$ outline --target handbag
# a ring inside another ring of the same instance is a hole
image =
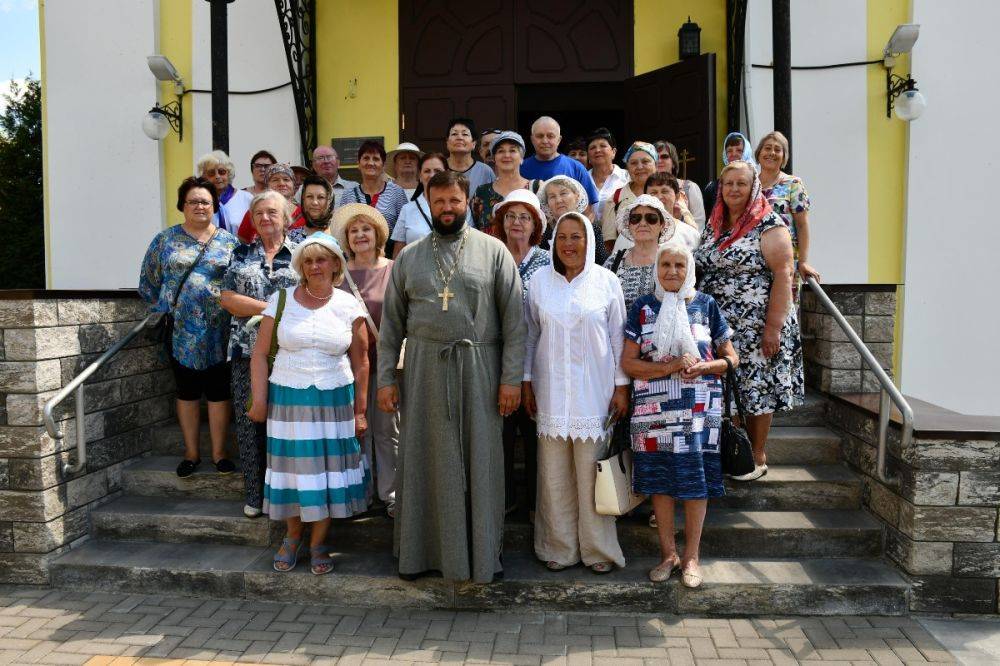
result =
[[[187,280],[202,258],[208,247],[219,231],[218,227],[210,238],[201,248],[195,259],[185,272],[178,285],[170,304],[170,308],[159,321],[157,330],[155,334],[157,341],[163,344],[169,358],[173,358],[172,349],[172,341],[175,318],[173,312],[176,307],[179,296]]]
[[[627,441],[623,444],[620,440],[612,439],[608,457],[596,461],[595,496],[595,509],[598,514],[618,516],[626,514],[645,500],[645,495],[634,492],[632,484],[633,468],[633,453]],[[618,423],[624,421],[627,426],[629,419],[623,416]]]
[[[724,358],[727,366],[726,376],[723,380],[723,391],[724,411],[720,429],[720,452],[722,473],[732,476],[740,476],[752,472],[755,468],[750,439],[742,425],[746,422],[739,384],[732,363],[728,358]],[[734,399],[741,425],[737,426],[732,420],[731,406]]]

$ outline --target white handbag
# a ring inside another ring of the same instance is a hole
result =
[[[619,516],[626,514],[645,500],[645,495],[634,493],[632,489],[632,469],[633,461],[631,449],[627,448],[596,462],[597,470],[595,484],[595,509],[598,514]]]

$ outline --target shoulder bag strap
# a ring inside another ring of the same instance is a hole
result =
[[[352,292],[364,311],[366,320],[373,334],[375,343],[378,341],[379,332],[377,326],[376,326],[367,306],[349,271],[345,269],[344,276],[348,283]]]
[[[201,248],[195,259],[185,272],[180,281],[177,289],[171,302],[171,311],[175,308],[181,292],[187,280],[204,255],[209,245],[218,233],[219,229],[217,228],[210,238]]]
[[[627,250],[621,249],[615,254],[610,271],[616,274],[622,262],[625,254]]]
[[[726,418],[731,418],[730,397],[734,400],[736,404],[738,414],[742,425],[746,428],[746,422],[741,393],[734,367],[731,362],[727,357],[723,357],[726,363],[727,367],[726,379],[724,383],[724,397],[726,413]]]
[[[278,326],[282,317],[286,302],[287,294],[287,290],[283,288],[278,293],[278,301],[272,331],[268,357],[269,364],[272,368],[279,348],[278,339]]]

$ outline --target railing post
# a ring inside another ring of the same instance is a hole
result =
[[[83,469],[86,463],[86,438],[85,415],[85,385],[81,384],[78,388],[75,394],[75,407],[76,429],[77,451],[77,459],[76,463],[66,463],[63,468],[63,472],[67,476],[78,472]]]
[[[880,392],[879,407],[879,423],[876,471],[879,479],[887,483],[891,482],[886,472],[887,444],[888,430],[891,412],[891,403],[889,394],[883,387]]]

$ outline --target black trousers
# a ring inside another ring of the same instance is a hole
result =
[[[246,504],[257,509],[262,509],[264,482],[267,462],[266,443],[266,424],[250,421],[246,414],[248,400],[251,396],[250,363],[248,357],[232,360],[231,375],[235,431],[245,486]]]
[[[525,465],[524,480],[527,491],[528,509],[534,511],[536,499],[537,475],[537,454],[538,444],[536,423],[522,406],[515,412],[503,420],[503,437],[506,506],[510,507],[516,504],[516,487],[514,469],[516,436],[519,431],[523,440]]]

